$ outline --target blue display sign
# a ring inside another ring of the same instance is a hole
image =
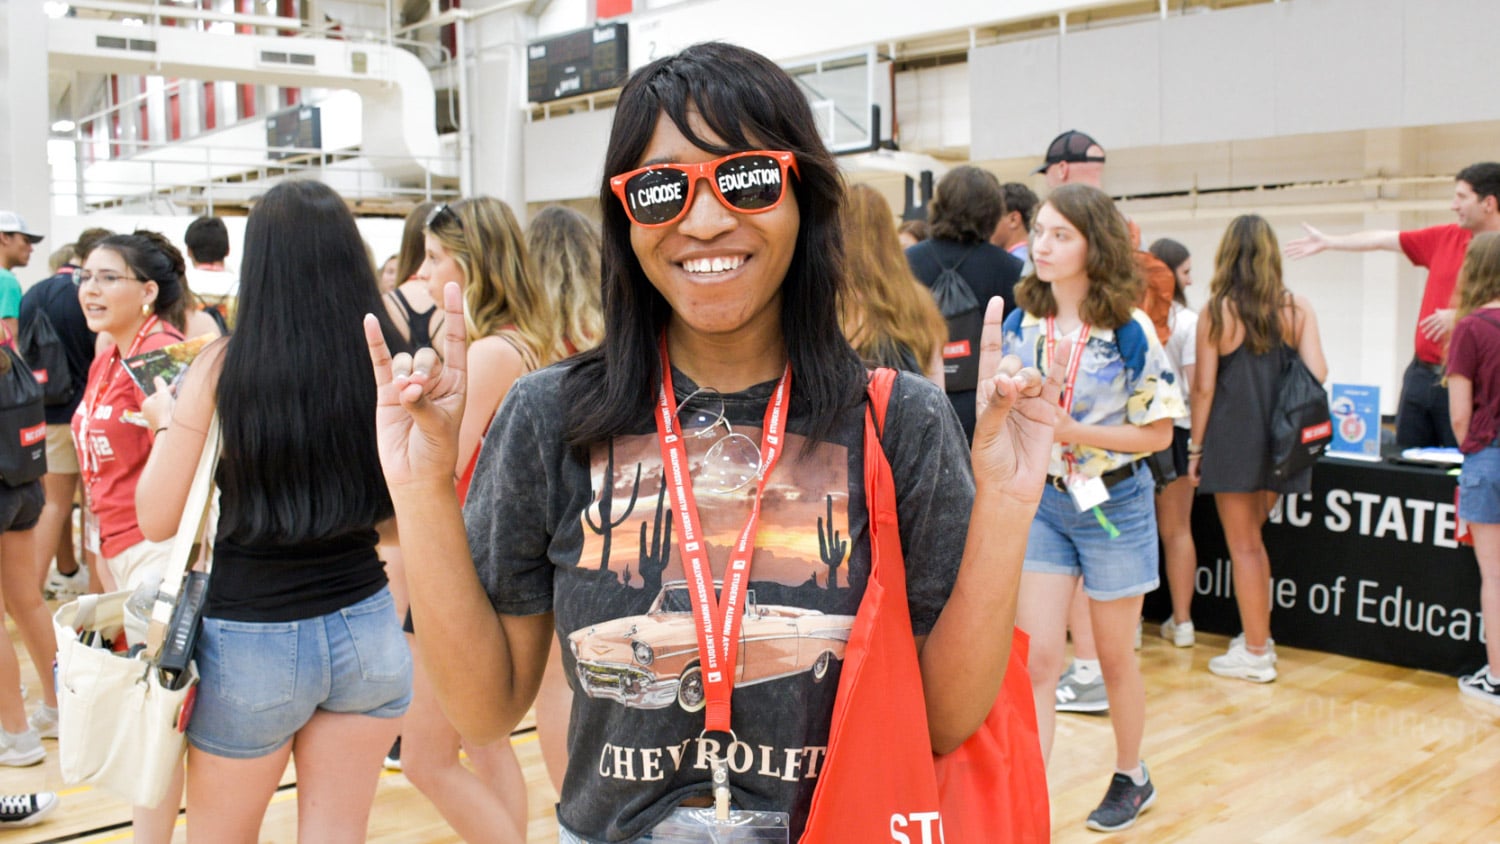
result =
[[[1331,384],[1330,412],[1333,424],[1333,439],[1327,450],[1330,455],[1372,460],[1380,460],[1380,390],[1377,385]]]

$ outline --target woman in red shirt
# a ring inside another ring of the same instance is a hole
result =
[[[78,295],[89,329],[110,338],[91,365],[83,398],[71,422],[81,474],[93,520],[91,527],[101,562],[96,568],[105,592],[132,588],[162,576],[171,542],[147,542],[138,523],[135,504],[136,488],[150,453],[153,435],[139,410],[144,394],[128,372],[122,360],[181,341],[186,318],[185,263],[179,251],[159,233],[140,230],[103,239],[89,254],[78,277]],[[135,807],[133,821],[135,840],[145,842],[170,842],[181,797],[181,777],[158,807]]]
[[[1460,273],[1458,319],[1449,345],[1447,375],[1452,429],[1464,455],[1458,502],[1459,517],[1468,522],[1481,575],[1480,607],[1487,635],[1487,665],[1458,680],[1460,692],[1475,699],[1500,706],[1500,636],[1495,631],[1500,630],[1500,233],[1480,233],[1473,238]]]

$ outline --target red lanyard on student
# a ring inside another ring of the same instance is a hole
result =
[[[91,484],[97,475],[97,462],[94,458],[94,451],[89,434],[94,422],[94,415],[99,402],[112,386],[119,369],[123,368],[122,359],[136,356],[145,339],[159,323],[159,318],[152,313],[137,332],[125,355],[121,357],[117,344],[113,349],[102,376],[94,386],[92,393],[81,405],[82,415],[80,430],[79,445],[85,449],[84,461],[81,467],[86,485]]]
[[[1065,381],[1061,397],[1061,405],[1065,413],[1071,414],[1074,398],[1075,385],[1091,326],[1087,323],[1083,323],[1080,328],[1077,341],[1073,345],[1065,374]],[[1047,317],[1045,325],[1047,364],[1049,372],[1055,360],[1056,336],[1055,317]],[[1073,460],[1071,451],[1065,449],[1064,458],[1070,475],[1073,470]]]
[[[663,482],[670,492],[672,506],[679,520],[678,549],[688,576],[706,696],[705,731],[730,732],[731,702],[740,630],[763,495],[768,480],[780,454],[791,380],[789,361],[766,410],[761,445],[762,462],[751,513],[733,548],[725,574],[722,595],[716,599],[712,574],[703,537],[682,433],[679,428],[665,335],[659,344],[662,377],[656,421],[664,471]]]
[[[1079,330],[1078,339],[1074,344],[1067,366],[1061,400],[1062,408],[1071,414],[1074,396],[1074,388],[1091,326],[1084,322]],[[1055,318],[1049,316],[1045,322],[1047,363],[1049,371],[1055,359],[1056,338]]]

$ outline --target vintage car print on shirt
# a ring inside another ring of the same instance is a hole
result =
[[[699,661],[698,643],[688,584],[680,579],[665,584],[647,613],[604,622],[572,632],[568,638],[581,688],[589,697],[614,700],[636,709],[661,709],[676,703],[689,713],[701,710],[706,701]],[[747,592],[736,670],[735,686],[748,686],[808,672],[818,682],[826,677],[834,659],[843,660],[854,616],[828,615],[813,609],[757,604],[753,588]]]

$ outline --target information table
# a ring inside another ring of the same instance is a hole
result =
[[[1277,643],[1455,675],[1472,671],[1485,664],[1484,631],[1479,607],[1480,577],[1472,549],[1455,542],[1454,476],[1442,468],[1324,458],[1314,469],[1311,494],[1283,496],[1283,512],[1263,530],[1272,570],[1272,633]],[[1241,631],[1234,595],[1229,557],[1211,495],[1197,497],[1192,519],[1199,560],[1192,611],[1196,628],[1231,635]],[[1164,570],[1161,588],[1147,597],[1146,619],[1157,622],[1171,614]]]

